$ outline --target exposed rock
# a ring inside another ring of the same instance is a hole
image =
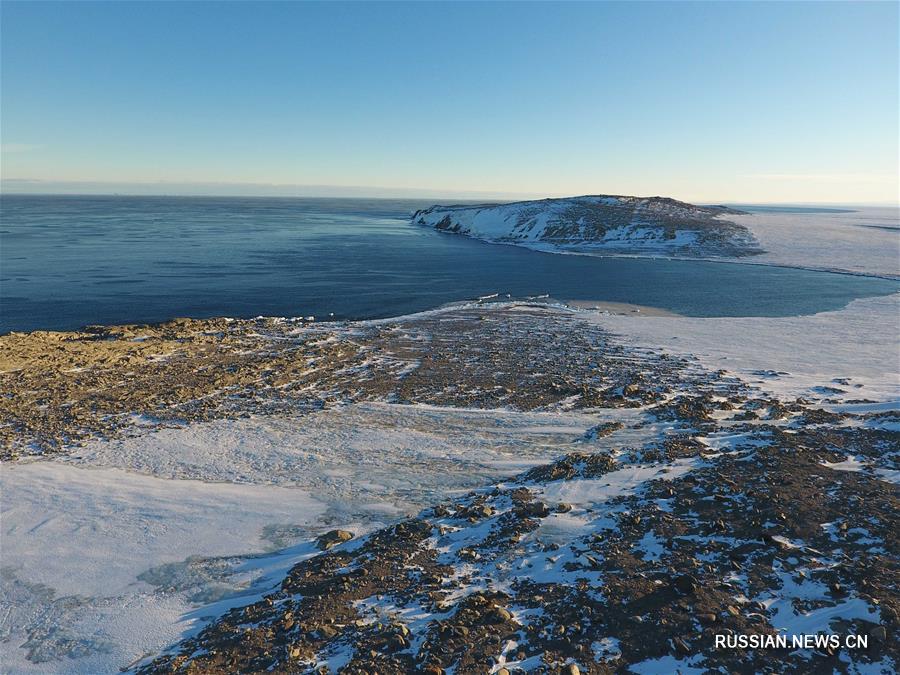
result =
[[[673,647],[676,652],[677,653],[683,656],[691,655],[691,646],[689,642],[683,638],[677,637],[672,640]]]
[[[320,550],[327,550],[333,547],[350,540],[353,538],[353,533],[345,530],[332,530],[318,537],[316,544]]]
[[[608,422],[591,427],[585,433],[583,438],[587,441],[591,441],[608,436],[618,430],[624,428],[624,424],[620,422]]]
[[[550,514],[550,509],[546,503],[539,501],[533,501],[520,507],[520,511],[525,517],[544,518]]]
[[[695,592],[700,588],[699,583],[696,578],[689,574],[684,574],[676,577],[673,582],[673,586],[682,594],[691,594]]]

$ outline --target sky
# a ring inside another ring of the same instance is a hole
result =
[[[80,192],[417,196],[554,196],[584,194],[664,195],[699,202],[898,203],[898,64],[900,4],[893,2],[530,3],[82,2],[4,2],[0,3],[0,173],[4,192]]]

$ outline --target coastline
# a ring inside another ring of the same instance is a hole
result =
[[[621,316],[648,317],[681,317],[682,315],[660,308],[637,304],[603,301],[573,300],[567,300],[564,304],[575,309],[596,311],[607,314]]]
[[[669,348],[689,358],[714,353],[704,361],[711,367],[726,369],[749,381],[808,397],[819,380],[860,375],[852,370],[865,370],[861,381],[869,385],[864,393],[886,400],[900,399],[900,391],[882,366],[890,361],[890,321],[900,301],[899,293],[854,301],[842,310],[798,317],[694,318],[647,306],[599,301],[558,301],[548,298],[502,299],[492,296],[395,317],[358,321],[315,322],[302,318],[260,317],[253,319],[175,319],[157,324],[134,324],[88,327],[81,331],[10,333],[0,337],[0,380],[9,392],[31,392],[27,397],[13,396],[0,400],[0,411],[6,423],[0,427],[4,458],[47,452],[79,444],[94,436],[163,423],[178,424],[244,415],[248,409],[265,415],[294,406],[317,409],[356,397],[341,394],[353,379],[342,373],[373,365],[372,353],[383,354],[375,362],[376,377],[386,381],[405,368],[397,357],[408,348],[401,344],[384,349],[380,343],[399,324],[441,320],[446,315],[516,310],[572,313],[650,348]],[[788,372],[790,364],[804,363],[803,345],[814,338],[821,347],[818,357],[804,367],[805,375]],[[114,400],[96,394],[124,377]],[[865,341],[839,337],[866,326]],[[362,397],[385,395],[379,383]],[[234,394],[240,391],[247,404],[235,403]],[[762,341],[749,340],[756,333]]]
[[[724,219],[747,229],[763,249],[760,253],[726,256],[683,255],[636,250],[617,251],[606,243],[564,246],[527,240],[505,241],[466,232],[457,232],[417,223],[413,224],[448,234],[455,234],[486,243],[515,246],[538,252],[606,258],[656,259],[678,261],[694,261],[756,265],[893,280],[900,280],[900,259],[896,253],[900,244],[900,221],[895,207],[855,207],[847,210],[807,212],[755,211],[718,215],[714,219]],[[886,228],[867,223],[869,218],[890,220],[893,226]],[[854,267],[846,266],[850,253]],[[871,270],[873,262],[881,269]]]
[[[725,257],[712,257],[665,255],[655,255],[643,253],[620,253],[562,248],[546,244],[533,244],[526,242],[508,242],[486,239],[469,235],[450,232],[440,232],[445,235],[466,237],[487,244],[524,248],[535,252],[556,255],[573,255],[600,258],[615,258],[653,260],[663,260],[675,262],[700,262],[724,264],[737,264],[800,270],[867,278],[882,279],[888,281],[900,281],[900,271],[875,273],[851,270],[838,267],[792,264],[753,260],[755,256]]]

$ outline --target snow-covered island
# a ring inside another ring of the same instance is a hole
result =
[[[763,253],[759,243],[748,227],[726,219],[731,215],[744,215],[741,211],[722,206],[699,206],[669,198],[604,195],[595,195],[510,203],[444,206],[436,205],[416,212],[411,219],[416,223],[447,232],[462,234],[485,241],[519,245],[539,250],[695,257],[740,257]]]

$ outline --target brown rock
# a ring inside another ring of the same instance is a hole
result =
[[[543,518],[549,516],[550,510],[546,503],[539,501],[535,501],[525,505],[522,510],[523,515],[528,517]]]
[[[317,632],[320,637],[326,639],[330,639],[334,637],[338,634],[337,630],[331,626],[325,625],[318,629]]]
[[[878,625],[880,626],[876,626],[868,632],[868,636],[872,638],[873,642],[882,643],[886,642],[887,638],[887,631],[884,626]]]
[[[353,533],[343,530],[332,530],[320,536],[316,541],[317,547],[321,550],[327,550],[335,546],[350,540],[354,537]]]
[[[691,648],[690,643],[684,639],[675,637],[672,641],[673,646],[675,651],[679,654],[683,655],[687,655],[691,654]]]
[[[675,578],[673,585],[678,591],[684,594],[690,594],[696,592],[700,587],[696,578],[688,574],[684,574]]]
[[[504,623],[512,620],[512,614],[504,608],[500,607],[495,607],[486,615],[486,623]]]

